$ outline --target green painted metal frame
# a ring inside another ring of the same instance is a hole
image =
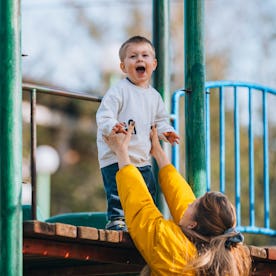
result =
[[[1,2],[0,11],[1,26],[0,31],[1,44],[0,49],[2,65],[0,71],[1,91],[0,95],[1,151],[0,163],[1,169],[0,185],[1,199],[1,219],[0,223],[1,237],[1,252],[0,269],[1,275],[22,275],[22,210],[21,206],[22,154],[22,136],[21,132],[22,126],[21,103],[22,99],[21,90],[21,53],[20,36],[21,32],[20,23],[20,1],[7,0]],[[206,173],[205,155],[204,100],[204,81],[205,75],[203,51],[203,9],[204,1],[185,1],[185,49],[186,53],[185,66],[185,78],[186,86],[192,91],[186,102],[186,118],[193,118],[186,121],[186,126],[189,130],[187,142],[187,166],[188,180],[193,187],[197,195],[201,193],[201,183]],[[169,45],[169,0],[153,0],[153,39],[157,54],[159,65],[154,77],[154,85],[160,92],[165,102],[169,105]],[[199,133],[203,133],[196,140],[191,138]]]
[[[153,76],[153,82],[154,86],[161,95],[167,108],[168,112],[170,111],[170,78],[169,61],[170,59],[169,52],[169,0],[153,0],[152,2],[153,16],[152,14],[153,30],[153,43],[155,47],[158,64],[157,68]],[[167,208],[158,185],[157,205],[162,212],[166,212]],[[154,159],[153,161],[153,168],[156,179],[158,179],[158,167]]]
[[[205,119],[206,113],[205,108],[205,68],[204,45],[204,0],[192,1],[186,0],[184,7],[184,26],[185,56],[185,87],[189,92],[185,98],[185,115],[186,143],[185,147],[186,157],[186,177],[188,182],[197,196],[202,195],[205,191],[206,175],[207,171],[206,164],[206,134]]]
[[[21,41],[20,37],[21,33],[20,22],[20,1],[5,0],[7,1],[1,1],[0,8],[0,60],[1,64],[0,69],[0,147],[0,192],[1,196],[0,205],[1,216],[0,223],[0,232],[1,236],[0,245],[0,275],[11,276],[22,275],[22,212],[21,208],[22,166],[22,117],[21,108],[22,104],[21,75]]]

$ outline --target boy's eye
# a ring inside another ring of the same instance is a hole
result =
[[[143,54],[143,57],[148,57],[150,55],[146,54]]]

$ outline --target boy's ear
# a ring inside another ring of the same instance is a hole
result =
[[[125,65],[122,61],[120,64],[120,66],[121,70],[125,73],[126,73],[125,69]]]
[[[154,71],[157,67],[157,63],[158,65],[157,59],[154,59],[153,65],[153,69]]]

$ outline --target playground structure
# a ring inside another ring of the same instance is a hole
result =
[[[214,82],[206,82],[205,88],[206,92],[205,96],[206,100],[206,154],[207,174],[205,183],[206,191],[211,191],[211,123],[210,100],[210,94],[217,94],[219,99],[218,103],[219,107],[217,120],[219,123],[219,156],[218,160],[219,166],[219,189],[222,193],[226,193],[226,148],[230,146],[225,140],[225,134],[227,126],[226,125],[226,98],[230,103],[232,97],[233,105],[233,124],[230,125],[230,129],[233,133],[234,169],[235,174],[234,181],[235,205],[237,214],[237,227],[240,231],[245,233],[260,234],[275,236],[276,230],[271,229],[270,222],[272,212],[270,202],[271,197],[270,188],[270,184],[269,147],[269,140],[274,140],[269,135],[269,122],[271,122],[271,117],[269,120],[269,112],[273,107],[272,98],[276,97],[276,90],[271,88],[255,84],[243,82],[225,81],[218,81]],[[242,226],[241,209],[241,151],[240,144],[241,128],[240,117],[241,110],[239,107],[239,94],[247,97],[247,103],[245,107],[248,112],[248,119],[244,123],[248,133],[247,137],[248,143],[248,180],[249,184],[248,193],[249,211],[248,209],[249,221],[248,226]],[[262,176],[263,200],[256,201],[255,191],[254,166],[255,162],[254,143],[256,134],[253,127],[258,123],[258,129],[261,129],[262,168],[263,178]],[[173,126],[179,131],[179,106],[180,98],[185,96],[186,93],[184,89],[180,89],[173,94],[172,99],[172,110]],[[253,100],[253,96],[259,96],[261,109],[261,118],[259,123],[254,121]],[[256,205],[263,206],[263,227],[257,226],[255,217]],[[172,158],[172,162],[178,170],[180,161],[179,154],[179,145],[173,147]]]
[[[24,216],[24,243],[23,247],[24,257],[24,274],[29,275],[45,274],[56,275],[62,272],[65,275],[93,275],[104,275],[112,272],[117,272],[121,275],[128,273],[138,273],[144,265],[144,261],[133,245],[128,234],[103,230],[106,223],[105,213],[97,212],[69,213],[61,214],[45,219],[36,214],[38,203],[34,192],[32,206],[23,206]],[[265,149],[264,160],[264,205],[264,227],[258,227],[255,223],[255,215],[254,178],[250,182],[249,197],[251,201],[251,206],[249,214],[250,218],[248,227],[243,225],[241,219],[241,190],[239,173],[235,177],[235,203],[237,211],[237,227],[241,232],[275,236],[275,230],[270,227],[270,218],[274,219],[270,214],[269,202],[270,192],[268,178],[269,173],[268,162],[268,153]],[[89,95],[51,89],[45,87],[23,84],[23,89],[30,93],[31,111],[32,168],[35,168],[36,135],[35,105],[36,95],[47,93],[56,96],[71,97],[92,102],[98,102],[102,99]],[[275,269],[275,248],[248,246],[254,263],[255,275],[267,275]],[[268,124],[266,93],[275,94],[275,90],[260,86],[244,83],[224,82],[206,83],[206,91],[215,87],[219,88],[220,93],[224,93],[227,87],[231,87],[230,93],[236,91],[241,87],[247,90],[253,89],[263,94],[263,121],[264,125]],[[179,119],[178,115],[180,100],[186,94],[181,88],[174,93],[172,100],[172,122],[178,130]],[[173,148],[172,161],[179,170],[179,150],[177,146]],[[235,171],[239,172],[240,164],[239,159],[239,142],[235,141],[236,148],[235,163]],[[220,190],[225,193],[225,167],[220,172]],[[235,121],[235,137],[239,137],[238,116],[238,106],[236,102]],[[224,151],[225,143],[221,142],[220,161],[220,167],[225,163]],[[263,148],[268,149],[268,134],[266,130],[263,134]],[[206,158],[207,168],[210,168],[210,146],[207,139],[208,151]],[[221,96],[220,107],[221,116],[220,124],[224,124],[223,105],[223,101]],[[251,168],[254,163],[254,154],[252,154],[253,142],[249,149]],[[254,140],[252,130],[252,113],[250,117],[251,125],[248,137],[250,141]],[[35,169],[32,169],[33,190],[36,191],[35,174]],[[205,190],[211,190],[211,181],[206,181]],[[221,141],[223,141],[224,132],[220,131]],[[210,125],[210,117],[206,116],[208,122],[206,126]],[[209,127],[205,130],[210,137]],[[211,94],[206,93],[206,98]],[[253,100],[249,98],[249,103]],[[242,90],[243,93],[249,92]]]
[[[135,249],[128,235],[111,231],[107,231],[92,227],[78,226],[56,221],[42,222],[37,221],[36,204],[32,204],[32,214],[31,221],[25,222],[23,231],[23,227],[21,199],[22,163],[21,106],[22,90],[20,64],[21,60],[20,35],[20,3],[9,1],[3,5],[0,16],[2,20],[1,47],[2,60],[1,73],[1,133],[1,180],[0,184],[1,192],[1,275],[22,275],[23,269],[23,262],[22,251],[24,256],[24,265],[27,269],[29,264],[34,274],[29,270],[27,275],[37,275],[38,271],[42,275],[41,268],[46,274],[50,271],[52,275],[71,272],[75,275],[84,275],[90,268],[90,275],[102,275],[114,272],[115,267],[118,273],[137,273],[144,264],[139,254]],[[212,88],[205,85],[205,76],[203,34],[203,1],[187,1],[185,7],[185,25],[185,86],[189,96],[185,98],[185,128],[189,128],[189,134],[186,138],[186,148],[190,150],[186,153],[187,173],[187,179],[198,196],[205,191],[205,182],[209,179],[208,160],[208,139],[205,120],[207,107],[205,96],[206,88]],[[168,1],[153,1],[153,20],[154,24],[153,33],[159,64],[154,80],[155,87],[160,91],[167,104],[169,99],[168,73],[165,69],[168,64],[168,55],[166,49],[168,49]],[[261,268],[256,265],[257,271],[275,272],[275,252],[271,249],[256,248],[252,247],[251,251],[252,257],[256,262],[261,261]],[[264,234],[275,236],[275,230],[270,228],[268,199],[269,193],[266,189],[265,212],[265,226],[259,230],[254,225],[254,210],[251,214],[250,226],[240,230],[249,231],[260,231]],[[31,87],[32,98],[34,101],[38,87]],[[36,177],[36,169],[33,161],[32,172],[32,182]],[[32,145],[32,158],[35,159],[35,138]],[[268,183],[267,165],[265,168],[266,174],[264,184]],[[239,219],[239,195],[236,201]],[[223,189],[223,171],[222,169],[221,184]],[[263,146],[267,156],[267,143]],[[35,201],[35,185],[32,192]],[[48,260],[42,265],[44,257]],[[81,255],[85,248],[86,255]],[[239,184],[237,173],[237,189]],[[69,92],[70,96],[77,96]],[[253,191],[250,198],[254,198]],[[254,274],[258,275],[270,275],[268,274]]]

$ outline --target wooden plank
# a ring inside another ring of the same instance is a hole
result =
[[[127,244],[132,247],[135,247],[134,243],[129,233],[127,232],[123,232],[122,234],[122,238],[121,242]]]
[[[122,237],[123,233],[122,231],[107,230],[99,229],[99,240],[102,241],[110,242],[114,243],[118,243],[122,241]]]
[[[93,275],[112,275],[117,274],[124,275],[128,275],[131,273],[139,273],[143,267],[143,265],[135,265],[109,264],[77,265],[73,266],[69,264],[68,266],[64,267],[53,267],[41,268],[39,267],[29,268],[25,270],[23,275],[30,276],[50,276],[48,275],[55,276],[61,276],[72,275],[76,276]]]
[[[269,276],[276,275],[276,260],[275,255],[273,255],[276,251],[276,247],[270,247],[272,248],[266,247],[261,247],[249,246],[251,256],[253,261],[252,266],[252,276]]]
[[[99,238],[98,229],[90,227],[80,226],[78,226],[77,229],[77,235],[79,239],[95,240],[99,240]]]
[[[137,264],[139,265],[144,264],[144,261],[140,254],[136,248],[131,248],[115,247],[110,243],[113,246],[108,246],[108,243],[100,244],[99,243],[91,244],[60,241],[50,239],[46,239],[24,238],[23,245],[23,253],[25,257],[30,256],[51,257],[65,259],[70,259],[88,261],[111,263],[128,264]]]
[[[72,225],[61,223],[55,223],[55,235],[58,236],[64,237],[75,238],[77,237],[77,227]]]
[[[126,247],[130,248],[135,247],[133,242],[128,232],[107,230],[103,229],[97,229],[92,227],[82,226],[76,226],[67,224],[59,223],[48,223],[37,221],[25,221],[23,231],[24,238],[29,237],[49,238],[57,240],[61,240],[76,239],[80,242],[84,242],[95,241],[109,243],[118,244],[119,247]]]
[[[250,250],[250,254],[253,259],[256,258],[265,260],[276,261],[276,247],[272,246],[273,247],[264,247],[248,246],[249,250]]]
[[[276,261],[276,246],[274,247],[269,247],[267,248],[268,254],[268,259],[271,260]]]
[[[69,239],[57,240],[58,236],[45,235],[45,237],[33,238],[24,237],[23,244],[24,268],[26,272],[26,276],[33,275],[59,275],[54,273],[58,271],[60,275],[111,275],[118,270],[121,275],[129,273],[134,269],[134,274],[146,264],[140,254],[134,246],[128,232],[118,232],[114,239],[118,241],[118,233],[120,242],[108,242],[108,238],[112,237],[114,231],[111,232],[111,236],[109,237],[110,231],[106,230],[101,231],[97,229],[88,227],[79,228],[83,230],[83,237],[96,235],[98,232],[102,232],[102,238],[91,240],[89,243],[81,242],[77,239]],[[252,275],[257,276],[270,276],[276,274],[275,251],[276,247],[268,248],[249,246],[250,253],[253,260],[253,271]],[[25,229],[34,230],[40,234],[46,232],[41,230],[45,225],[36,222],[31,224]],[[73,264],[77,261],[81,262]],[[49,273],[42,274],[47,271]]]
[[[249,247],[251,257],[255,258],[266,259],[267,259],[267,252],[265,248],[258,247],[254,246],[248,246],[248,249]]]
[[[54,236],[66,238],[76,238],[77,236],[77,227],[72,225],[60,223],[49,223],[38,221],[24,221],[23,227],[24,235],[25,236],[38,236],[36,235],[43,236],[49,236],[54,237]]]
[[[55,234],[55,225],[51,223],[47,223],[39,221],[24,221],[23,226],[24,235],[28,235],[39,234],[49,236],[54,236]]]
[[[252,276],[271,276],[276,275],[276,263],[259,262],[255,262],[254,261],[253,266]]]

